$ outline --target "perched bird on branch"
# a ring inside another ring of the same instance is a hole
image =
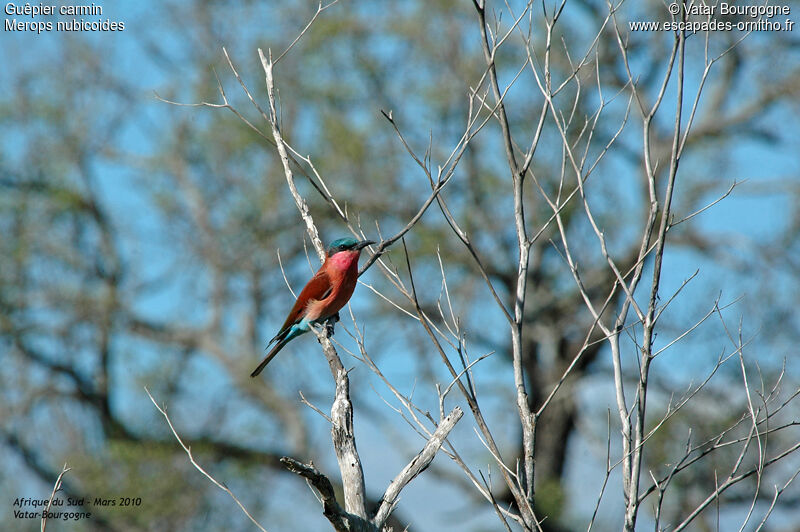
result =
[[[294,338],[309,331],[312,324],[321,323],[332,317],[338,318],[338,312],[350,299],[354,291],[358,277],[358,261],[362,248],[375,243],[369,240],[359,241],[353,238],[342,238],[332,242],[327,250],[324,263],[302,290],[277,335],[271,339],[268,345],[277,342],[264,359],[252,373],[250,377],[256,377],[284,346]]]

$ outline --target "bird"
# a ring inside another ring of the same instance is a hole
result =
[[[376,242],[369,240],[358,240],[348,237],[333,240],[326,251],[326,257],[322,265],[301,291],[280,330],[270,341],[267,346],[275,344],[262,361],[250,375],[255,378],[287,343],[296,337],[309,331],[312,324],[321,323],[332,317],[338,318],[338,312],[350,299],[357,283],[358,275],[358,261],[362,249]]]

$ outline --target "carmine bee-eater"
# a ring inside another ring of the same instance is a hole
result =
[[[375,242],[368,240],[361,241],[351,238],[342,238],[332,242],[327,251],[324,263],[302,290],[277,335],[271,339],[268,345],[277,342],[264,359],[252,373],[250,377],[256,377],[284,346],[294,338],[309,331],[312,324],[321,323],[333,316],[348,302],[354,291],[358,277],[358,260],[362,249]]]

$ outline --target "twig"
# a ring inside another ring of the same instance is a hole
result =
[[[48,500],[47,504],[43,510],[42,515],[40,532],[45,532],[46,528],[47,520],[47,514],[48,514],[56,494],[61,489],[62,479],[65,474],[71,470],[65,462],[63,467],[54,484],[52,491]]]
[[[338,0],[334,0],[323,6],[322,2],[319,3],[316,11],[310,20],[306,25],[299,33],[289,46],[274,60],[273,64],[277,64],[295,45],[305,34],[316,20],[320,13],[338,2]]]
[[[236,503],[242,511],[259,530],[266,532],[266,530],[248,511],[240,501],[226,485],[218,481],[201,466],[195,461],[190,447],[185,444],[174,427],[166,411],[166,407],[161,407],[150,393],[148,387],[143,387],[151,401],[159,412],[163,415],[172,433],[180,445],[187,454],[192,465],[206,477],[216,486],[227,493]]]

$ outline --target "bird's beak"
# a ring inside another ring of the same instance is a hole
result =
[[[363,249],[365,247],[376,243],[376,242],[369,240],[365,240],[360,242],[354,247],[354,249],[359,250]]]

